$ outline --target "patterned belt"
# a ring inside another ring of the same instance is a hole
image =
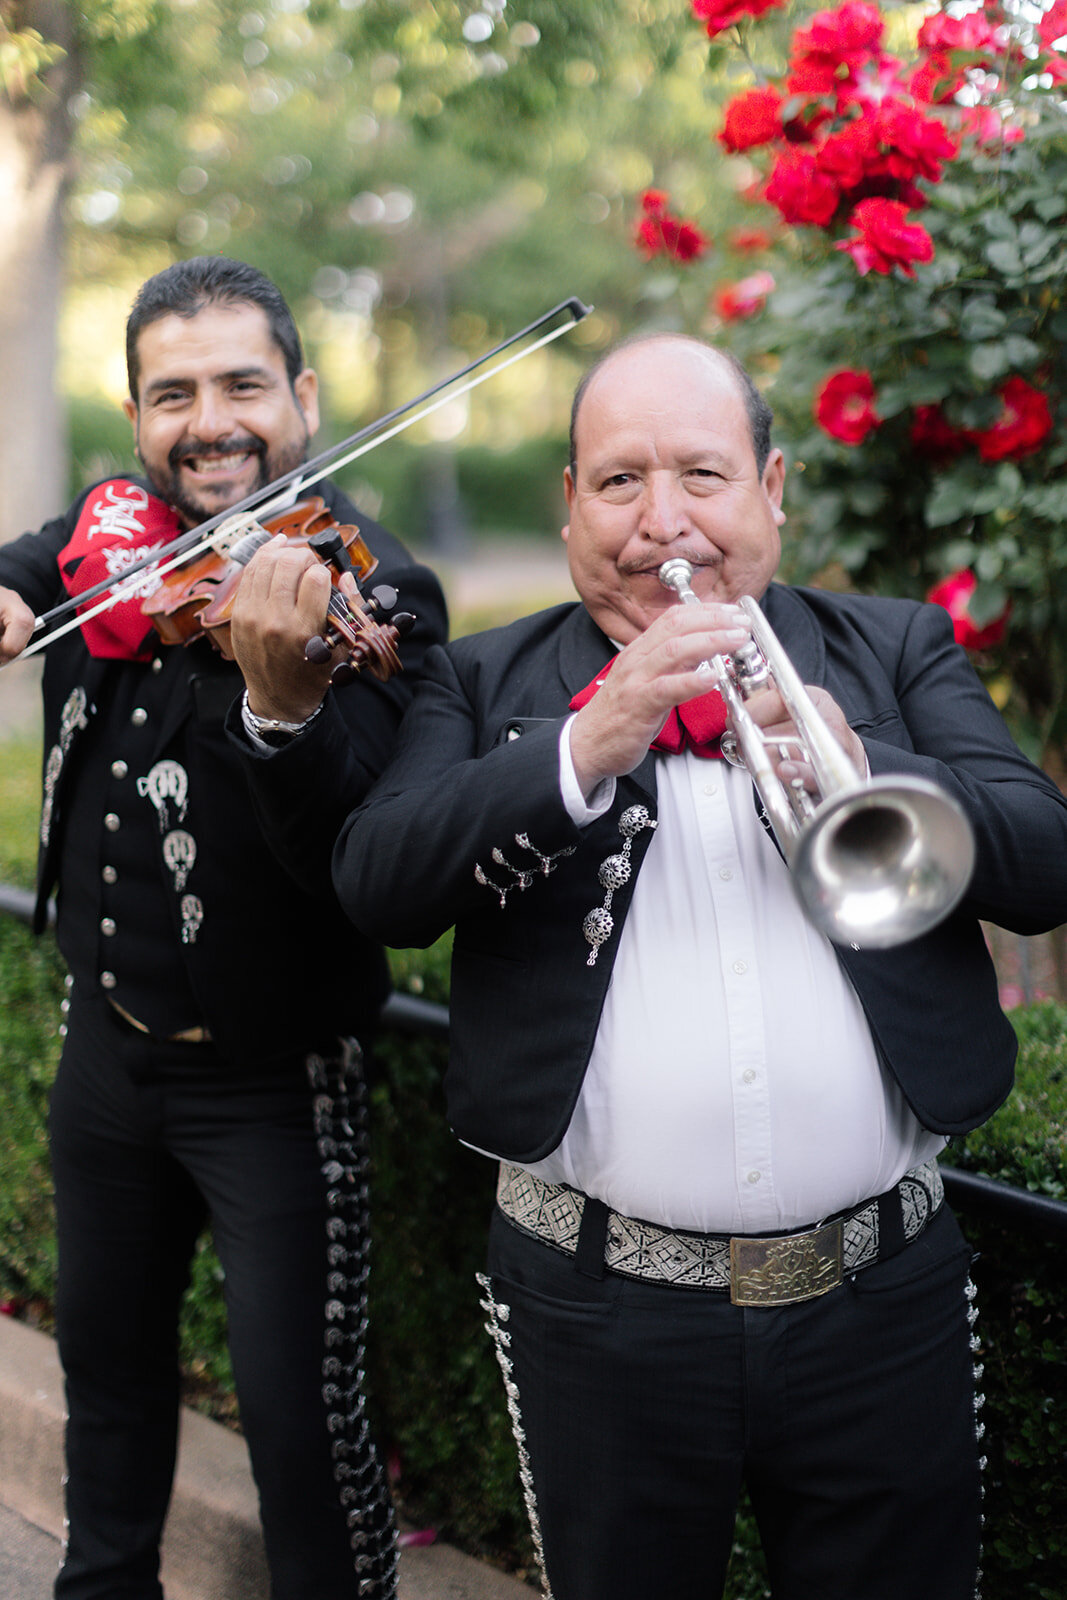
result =
[[[677,1231],[608,1211],[604,1263],[607,1269],[622,1276],[676,1286],[730,1293],[732,1303],[745,1306],[793,1304],[837,1288],[847,1276],[894,1253],[880,1237],[880,1203],[897,1196],[904,1242],[910,1242],[921,1233],[943,1204],[944,1190],[936,1159],[909,1171],[887,1196],[876,1197],[834,1219],[804,1231],[768,1236],[726,1236]],[[547,1183],[521,1168],[501,1162],[497,1193],[498,1207],[518,1229],[568,1254],[575,1255],[587,1197],[565,1185]]]

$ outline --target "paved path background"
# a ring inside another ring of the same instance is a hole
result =
[[[0,1595],[5,1600],[47,1600],[58,1564],[63,1526],[62,1485],[63,1398],[62,1377],[54,1342],[43,1333],[0,1315]],[[163,1577],[168,1600],[267,1600],[269,1591],[255,1496],[244,1439],[218,1424],[184,1408],[175,1490],[164,1542]],[[399,1600],[531,1600],[532,1588],[444,1544],[403,1549]]]

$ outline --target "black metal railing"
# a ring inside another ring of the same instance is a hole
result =
[[[1055,1242],[1067,1239],[1067,1202],[1045,1196],[942,1163],[941,1169],[947,1196],[955,1207],[1009,1228]],[[382,1026],[400,1033],[446,1039],[449,1025],[448,1007],[414,995],[393,992],[382,1011]],[[8,914],[28,924],[31,920],[35,899],[30,892],[0,883],[0,914]],[[54,907],[49,905],[49,921],[54,922]]]

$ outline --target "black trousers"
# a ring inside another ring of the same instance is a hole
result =
[[[318,1064],[318,1093],[313,1093],[304,1057],[251,1073],[227,1067],[208,1045],[159,1045],[130,1029],[103,1002],[80,1004],[76,995],[51,1104],[51,1137],[59,1252],[56,1318],[69,1412],[66,1438],[68,1550],[54,1591],[61,1600],[160,1600],[159,1543],[172,1485],[178,1416],[177,1318],[198,1233],[209,1219],[224,1277],[228,1335],[243,1428],[259,1495],[273,1600],[350,1600],[395,1595],[395,1541],[387,1489],[367,1431],[358,1380],[363,1376],[366,1176],[349,1138],[347,1173],[326,1167],[322,1157],[346,1159],[345,1131],[353,1132],[363,1085],[350,1066]]]
[[[605,1276],[598,1280],[578,1272],[574,1259],[520,1232],[495,1212],[484,1300],[504,1374],[531,1521],[546,1569],[545,1592],[556,1600],[713,1600],[722,1593],[742,1483],[747,1486],[759,1525],[775,1600],[905,1600],[924,1593],[945,1600],[975,1600],[979,1549],[980,1472],[968,1249],[950,1212],[944,1211],[894,1259],[865,1269],[822,1298],[783,1308],[734,1308],[726,1296]]]

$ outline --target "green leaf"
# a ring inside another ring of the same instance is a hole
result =
[[[983,296],[965,301],[960,315],[959,326],[960,336],[970,343],[976,343],[993,338],[1004,331],[1008,322],[1006,314],[1000,310],[993,299]]]
[[[982,627],[999,617],[1003,612],[1008,600],[1007,592],[1001,584],[990,581],[982,581],[981,576],[968,602],[968,612],[977,626]]]
[[[973,497],[969,486],[952,477],[943,477],[936,482],[924,505],[924,515],[927,525],[932,528],[946,526],[971,514]]]
[[[1017,245],[1014,241],[1002,240],[994,240],[985,247],[984,254],[990,265],[1005,277],[1015,277],[1023,272],[1023,262]]]
[[[1067,202],[1063,195],[1054,193],[1041,196],[1034,201],[1034,209],[1044,221],[1049,221],[1062,216],[1067,208]]]
[[[981,214],[981,225],[990,237],[1005,240],[1010,240],[1016,238],[1016,228],[1010,217],[1001,209],[995,207],[991,207],[984,210]]]
[[[1012,372],[1013,364],[1006,341],[993,341],[975,345],[971,350],[969,356],[970,365],[975,377],[984,382],[991,382]]]

